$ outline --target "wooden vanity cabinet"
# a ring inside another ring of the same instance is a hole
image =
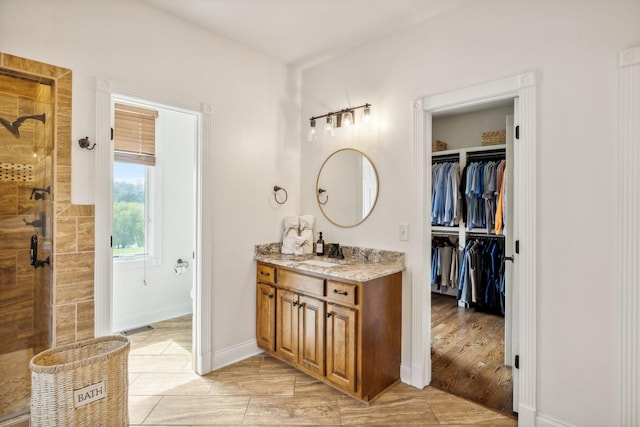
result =
[[[275,350],[276,326],[276,321],[275,317],[276,311],[276,289],[274,285],[275,281],[275,269],[262,266],[262,268],[258,268],[257,275],[256,321],[256,338],[259,347],[272,352]]]
[[[280,288],[277,293],[276,318],[275,324],[276,330],[276,356],[310,373],[317,375],[324,375],[324,327],[325,305],[324,301],[309,296],[301,295]]]
[[[400,379],[401,327],[401,272],[395,273],[365,282],[328,278],[321,275],[258,262],[258,289],[257,338],[258,346],[274,356],[363,401],[369,401]],[[275,289],[275,305],[267,293]],[[264,283],[269,276],[273,278],[273,284]],[[271,331],[275,331],[275,345],[270,335]]]

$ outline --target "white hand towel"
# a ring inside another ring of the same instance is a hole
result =
[[[315,219],[313,215],[302,215],[300,218],[300,236],[304,238],[305,242],[306,242],[303,248],[305,254],[313,254],[313,249],[314,235],[313,231]]]
[[[310,238],[303,234],[307,234],[306,230],[301,236],[296,236],[295,239],[294,251],[294,255],[300,255],[307,254],[311,253],[312,247],[312,242]]]
[[[314,225],[315,219],[313,215],[303,215],[299,217],[300,231],[301,232],[305,230],[310,230],[313,232]]]
[[[294,254],[296,240],[294,240],[298,237],[299,225],[299,216],[289,216],[284,219],[283,223],[284,229],[283,235],[283,239],[281,251],[282,254]]]

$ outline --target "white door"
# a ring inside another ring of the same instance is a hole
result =
[[[518,98],[514,98],[514,115],[507,117],[506,130],[507,128],[506,151],[507,168],[506,173],[506,202],[507,216],[505,226],[505,256],[510,258],[505,263],[505,366],[512,366],[513,408],[514,413],[518,411],[519,393],[519,371],[516,367],[515,358],[519,354],[518,323],[518,287],[515,271],[518,267],[515,255],[515,246],[517,225],[515,221],[517,217],[514,213],[514,197],[518,197],[514,193],[515,179],[518,171],[514,171],[515,150],[519,149],[515,141],[516,128],[519,123],[519,107]]]

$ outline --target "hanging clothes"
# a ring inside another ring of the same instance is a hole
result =
[[[485,228],[488,234],[494,233],[496,229],[498,196],[504,182],[503,175],[504,168],[506,167],[506,161],[500,160],[498,161],[482,161],[469,163],[464,169],[460,181],[464,186],[464,194],[465,202],[462,207],[462,211],[466,210],[465,221],[467,230],[471,230],[475,228]],[[501,213],[505,206],[504,202],[501,206]],[[502,217],[500,224],[504,223]]]
[[[456,289],[458,285],[459,252],[457,248],[457,242],[452,242],[448,237],[438,236],[433,236],[432,241],[431,274],[431,284],[436,286],[438,290],[445,288],[452,288]]]
[[[504,245],[503,240],[483,238],[473,238],[468,241],[460,257],[460,264],[457,297],[459,301],[470,307],[474,307],[479,310],[504,315],[504,300],[505,296],[504,285]]]
[[[503,234],[503,230],[506,224],[507,213],[506,210],[507,205],[506,200],[506,192],[507,188],[506,177],[506,161],[502,160],[498,168],[499,180],[498,186],[499,190],[495,216],[495,226],[494,230],[495,234]]]
[[[432,200],[431,221],[432,225],[454,226],[458,224],[460,219],[460,198],[459,194],[460,176],[459,162],[442,162],[432,164]]]

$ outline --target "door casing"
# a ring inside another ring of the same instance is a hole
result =
[[[520,356],[519,383],[514,393],[518,398],[519,424],[529,426],[535,426],[536,408],[536,239],[537,234],[536,165],[537,158],[536,119],[536,76],[534,71],[448,92],[413,100],[413,169],[413,219],[410,269],[412,288],[412,344],[411,365],[405,382],[422,389],[431,382],[431,360],[430,353],[431,331],[431,303],[429,272],[430,258],[430,223],[426,219],[431,209],[431,197],[426,197],[431,187],[431,162],[432,114],[498,101],[517,98],[520,132],[513,166],[518,173],[514,180],[516,227],[513,239],[520,241],[520,253],[515,255],[514,281],[518,287],[518,301],[517,324],[518,348],[513,351]]]
[[[196,146],[196,225],[194,268],[195,272],[193,330],[194,370],[201,375],[212,371],[212,338],[211,287],[213,242],[212,235],[212,222],[202,218],[213,218],[213,202],[210,195],[213,191],[207,191],[213,186],[212,155],[212,120],[211,107],[204,103],[196,104],[180,99],[173,99],[152,91],[97,77],[96,82],[96,141],[95,188],[96,192],[95,209],[95,336],[104,336],[112,333],[112,309],[113,305],[111,245],[112,191],[112,164],[113,143],[110,138],[112,125],[111,108],[113,95],[136,98],[190,112],[198,117],[198,132]]]

